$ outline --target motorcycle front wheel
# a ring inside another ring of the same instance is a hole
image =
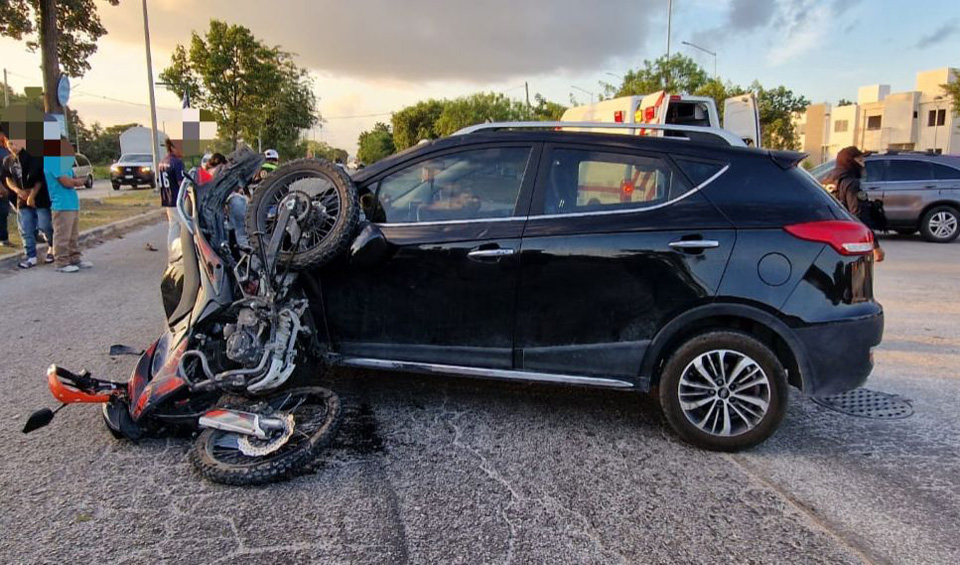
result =
[[[324,447],[329,444],[338,429],[340,421],[340,400],[334,392],[321,387],[308,387],[288,390],[276,393],[257,402],[261,407],[265,403],[274,416],[291,414],[294,422],[292,434],[280,447],[263,455],[247,455],[241,448],[241,441],[249,446],[252,441],[237,434],[214,429],[206,429],[198,437],[188,458],[203,477],[215,482],[237,486],[256,485],[286,480],[307,471]],[[242,410],[249,408],[231,402],[230,408]]]

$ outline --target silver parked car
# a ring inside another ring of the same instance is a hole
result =
[[[889,229],[902,234],[913,234],[919,230],[924,239],[933,242],[944,243],[952,241],[960,235],[960,156],[948,156],[929,153],[899,152],[868,155],[865,160],[866,172],[862,185],[870,199],[882,201]],[[834,161],[816,167],[810,171],[821,182],[833,169]]]
[[[75,153],[75,163],[73,169],[75,177],[84,179],[84,188],[92,188],[94,180],[93,168],[88,158],[84,155],[80,153]]]

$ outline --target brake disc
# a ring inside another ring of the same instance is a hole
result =
[[[295,424],[293,414],[287,414],[283,419],[283,430],[275,436],[265,440],[261,440],[255,437],[246,435],[241,435],[238,440],[238,449],[244,455],[250,457],[262,457],[270,454],[278,450],[288,442],[294,431]]]

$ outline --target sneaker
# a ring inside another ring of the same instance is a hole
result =
[[[45,257],[44,262],[47,264],[53,263],[55,260],[55,256],[51,253],[47,253]]]
[[[93,263],[89,261],[83,260],[82,260],[77,263],[75,263],[76,266],[81,269],[86,269],[91,268],[93,267]]]
[[[31,258],[27,258],[19,263],[18,264],[19,269],[28,269],[33,267],[37,265],[37,260],[35,256]]]
[[[59,272],[67,273],[71,273],[79,271],[79,267],[75,265],[68,265],[55,269]]]

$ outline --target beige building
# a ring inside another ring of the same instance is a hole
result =
[[[890,150],[925,151],[960,154],[960,118],[952,113],[953,98],[944,92],[940,85],[957,82],[959,70],[945,67],[940,69],[920,72],[917,76],[915,90],[891,94],[889,85],[880,84],[864,86],[859,89],[856,103],[835,107],[827,103],[813,104],[803,113],[795,117],[802,148],[814,165],[833,159],[842,148],[854,145],[864,150],[877,152]]]

